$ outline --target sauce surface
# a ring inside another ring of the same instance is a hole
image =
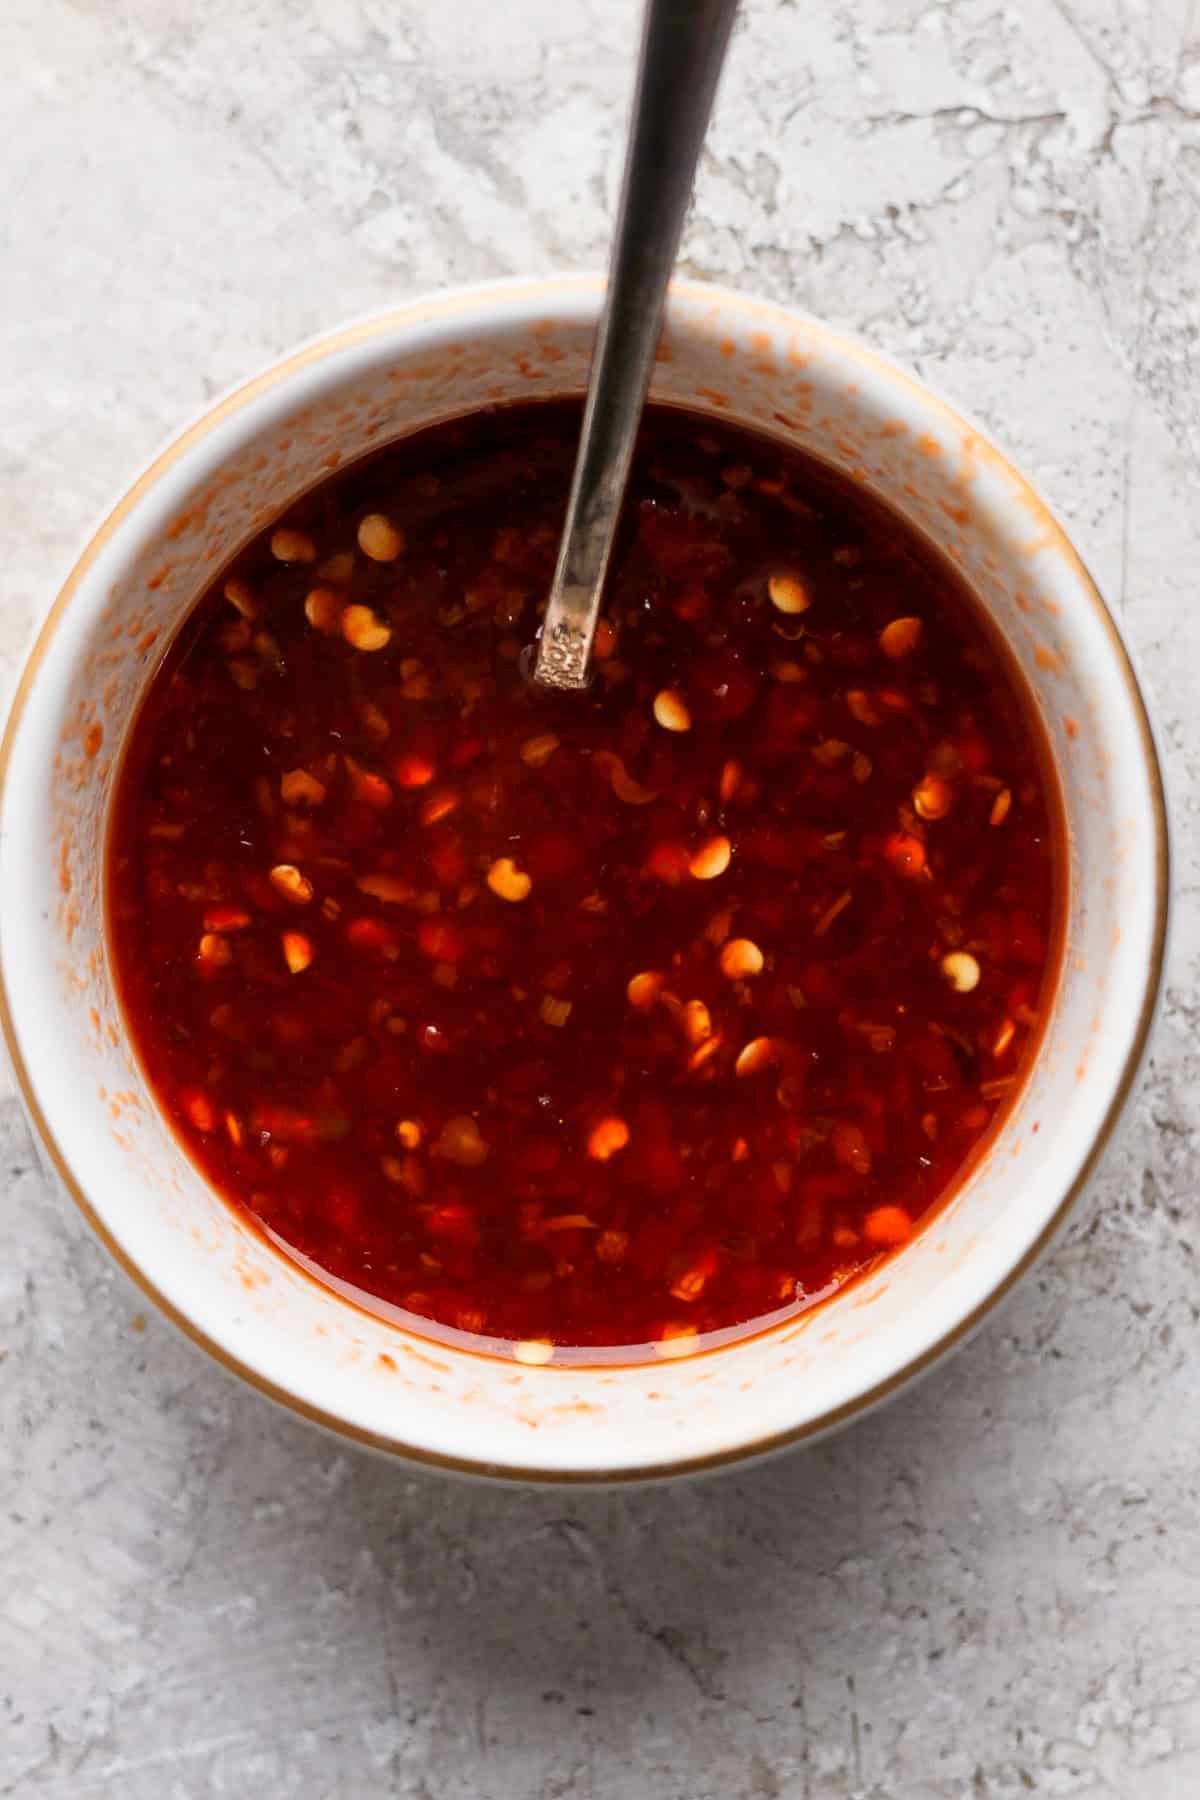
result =
[[[547,1360],[553,1346],[651,1345],[677,1355],[706,1335],[814,1302],[902,1243],[949,1188],[1017,1089],[1049,991],[1060,870],[1039,724],[975,604],[946,563],[880,503],[781,446],[665,408],[648,411],[587,697],[534,692],[520,669],[551,577],[580,415],[572,404],[497,409],[411,438],[319,487],[242,555],[201,602],[154,681],[126,750],[110,842],[110,922],[119,982],[135,1044],[160,1103],[212,1184],[308,1265],[370,1306],[394,1306],[447,1329],[512,1341],[524,1361]]]

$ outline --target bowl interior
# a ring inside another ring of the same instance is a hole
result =
[[[1138,692],[1112,623],[1060,529],[1011,466],[969,425],[906,375],[813,322],[709,288],[677,288],[653,382],[654,397],[747,424],[819,456],[868,485],[944,548],[986,604],[1037,697],[1057,764],[1069,836],[1070,898],[1063,969],[1034,1072],[1007,1124],[962,1188],[905,1252],[828,1306],[709,1354],[653,1365],[527,1368],[435,1342],[342,1303],[268,1246],[206,1187],[158,1113],[127,1040],[112,984],[101,906],[104,834],[119,752],[137,703],[166,645],[215,571],[297,495],[336,467],[400,435],[487,403],[583,391],[599,298],[596,282],[561,281],[450,295],[356,326],[307,348],[217,406],[154,463],[93,539],[53,610],[19,690],[6,742],[0,875],[6,1029],[28,1103],[62,1177],[130,1272],[215,1354],[290,1405],[364,1441],[458,1468],[559,1479],[616,1478],[702,1466],[824,1429],[873,1401],[962,1335],[1051,1233],[1130,1083],[1155,998],[1165,912],[1165,831],[1156,763]]]

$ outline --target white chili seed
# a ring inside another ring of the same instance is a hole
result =
[[[308,621],[316,630],[332,635],[338,631],[343,608],[342,597],[329,587],[316,587],[309,591],[305,601],[305,614]]]
[[[670,689],[663,689],[656,695],[653,704],[653,715],[657,723],[665,730],[677,733],[687,732],[691,726],[691,716],[687,707],[678,693]]]
[[[710,839],[691,856],[688,864],[689,872],[693,878],[704,880],[714,879],[723,874],[729,867],[732,851],[730,840],[721,834]]]
[[[629,1003],[638,1010],[645,1011],[649,1010],[656,1004],[664,983],[664,975],[657,971],[646,971],[634,975],[627,984],[626,992]]]
[[[294,974],[304,972],[311,964],[315,954],[311,941],[304,934],[296,932],[283,932],[282,937],[282,946],[285,959],[289,971]]]
[[[918,617],[906,616],[892,620],[880,633],[879,643],[884,655],[893,660],[900,660],[913,652],[920,642],[923,630],[922,622]]]
[[[629,1128],[623,1119],[614,1116],[601,1120],[593,1129],[588,1137],[587,1151],[590,1158],[606,1162],[626,1147],[630,1137]]]
[[[270,871],[270,881],[279,894],[294,904],[303,905],[312,901],[314,890],[312,884],[295,865],[285,863],[274,866]]]
[[[740,980],[760,974],[764,966],[763,953],[753,941],[746,938],[733,938],[722,947],[719,961],[722,973],[731,980]]]
[[[682,1011],[682,1021],[685,1034],[692,1045],[701,1044],[712,1037],[713,1030],[710,1012],[705,1003],[698,999],[692,999],[685,1004]]]
[[[912,799],[915,812],[924,821],[935,821],[944,818],[952,809],[954,798],[953,790],[947,781],[937,774],[926,774],[913,790]]]
[[[801,581],[793,575],[778,572],[768,579],[768,592],[772,605],[783,615],[796,615],[805,612],[811,606],[811,599]]]
[[[210,971],[226,966],[232,961],[233,951],[226,938],[216,933],[204,933],[199,940],[198,959],[203,969]]]
[[[772,1065],[777,1060],[777,1050],[774,1040],[768,1037],[758,1037],[747,1043],[740,1052],[735,1062],[735,1074],[740,1077],[752,1076]]]
[[[517,866],[512,858],[506,857],[495,860],[487,871],[486,879],[489,889],[500,898],[511,903],[519,903],[527,898],[532,888],[532,878]]]
[[[223,591],[224,596],[246,620],[250,620],[256,617],[258,608],[250,585],[242,578],[232,577],[224,583]]]
[[[270,546],[273,557],[284,563],[306,563],[316,560],[316,548],[312,538],[305,532],[290,528],[279,528],[271,535]]]
[[[341,616],[340,624],[343,637],[354,648],[363,652],[373,652],[384,648],[391,640],[391,628],[375,614],[370,607],[354,604],[346,607]]]
[[[365,516],[359,524],[357,535],[358,546],[368,558],[377,562],[389,562],[395,560],[405,548],[404,534],[384,514],[374,513]]]
[[[978,986],[981,976],[980,965],[974,956],[967,952],[957,951],[946,954],[941,961],[941,970],[957,993],[969,993]]]

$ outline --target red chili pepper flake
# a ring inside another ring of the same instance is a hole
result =
[[[225,570],[151,687],[120,775],[109,872],[113,955],[137,1050],[194,1157],[219,1191],[342,1285],[451,1329],[504,1339],[532,1382],[565,1345],[627,1344],[668,1360],[701,1349],[708,1335],[827,1293],[909,1241],[1022,1088],[1051,976],[1062,865],[1033,713],[953,571],[864,493],[771,443],[649,409],[630,493],[632,532],[615,559],[587,698],[542,697],[528,687],[520,662],[551,579],[579,412],[550,404],[501,410],[411,438],[329,480]]]

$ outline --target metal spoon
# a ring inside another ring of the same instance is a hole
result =
[[[593,355],[581,437],[557,564],[532,677],[543,686],[572,690],[586,688],[602,592],[659,335],[665,291],[675,259],[696,167],[737,7],[737,0],[647,0],[637,83],[606,299]]]

